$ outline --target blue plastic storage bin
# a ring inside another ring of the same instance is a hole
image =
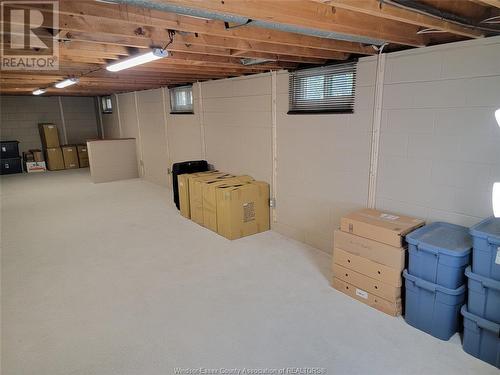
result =
[[[464,269],[470,264],[470,256],[472,245],[472,241],[467,228],[457,225],[440,222],[436,222],[418,229],[407,235],[406,239],[409,245],[409,260],[408,271],[410,274],[435,284],[438,284],[450,289],[456,289],[465,283]]]
[[[490,279],[472,272],[470,267],[467,267],[465,273],[468,278],[468,311],[473,314],[494,322],[500,324],[500,281]]]
[[[463,285],[456,289],[449,289],[442,286],[424,280],[409,274],[405,269],[403,275],[405,279],[406,298],[405,307],[405,321],[412,326],[443,340],[448,340],[460,327],[459,321],[460,315],[460,309],[465,300],[466,285]]]
[[[463,347],[464,351],[475,357],[500,368],[500,325],[475,315],[467,311],[467,306],[465,305],[461,308],[461,312],[464,318],[464,324]]]
[[[482,221],[470,229],[470,233],[473,238],[473,250],[472,271],[476,274],[500,281],[500,218],[491,217]]]

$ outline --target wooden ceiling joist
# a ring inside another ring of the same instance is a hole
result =
[[[106,4],[90,0],[59,0],[59,30],[51,31],[51,25],[47,22],[37,35],[44,41],[52,41],[54,32],[59,36],[59,69],[55,71],[2,71],[0,78],[0,94],[30,94],[32,90],[41,87],[49,89],[45,95],[98,95],[123,92],[266,72],[270,70],[295,69],[303,64],[318,65],[360,56],[374,55],[378,50],[371,45],[359,42],[370,40],[376,44],[390,42],[389,50],[420,46],[483,36],[483,30],[397,5],[389,0],[284,0],[151,0],[160,5],[171,4],[221,15],[231,15],[250,20],[249,24],[237,25],[219,20],[199,18],[173,12],[120,4]],[[497,15],[500,0],[469,0],[459,4],[434,0],[421,0],[429,7],[457,19],[469,19],[471,24],[476,24],[485,18]],[[117,73],[108,72],[105,68],[110,62],[166,46],[173,34],[173,40],[167,47],[169,57]],[[80,83],[59,91],[52,84],[68,77],[80,77]],[[22,4],[23,8],[38,9],[48,16],[49,8],[42,3],[33,2]],[[439,30],[440,34],[417,34],[423,28]],[[260,64],[244,65],[241,59],[260,59]],[[9,44],[11,35],[6,35],[0,43]],[[34,48],[30,53],[34,55],[38,53]],[[311,35],[311,30],[316,30],[316,36]]]

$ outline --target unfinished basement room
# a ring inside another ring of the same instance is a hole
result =
[[[0,374],[10,375],[500,375],[500,0],[1,0],[0,107],[0,230],[1,320]]]

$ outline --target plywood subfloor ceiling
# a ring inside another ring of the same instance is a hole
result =
[[[80,1],[60,0],[59,5],[59,29],[55,30],[44,24],[47,39],[57,36],[59,48],[59,71],[1,71],[0,94],[29,94],[37,88],[47,88],[47,95],[100,95],[169,86],[276,70],[318,65],[376,54],[382,43],[388,43],[383,51],[413,48],[467,39],[480,38],[499,34],[500,0],[232,0],[220,0]],[[169,57],[117,73],[107,72],[105,66],[111,62],[158,47],[164,47],[173,36],[172,43],[168,45]],[[68,77],[80,78],[79,84],[63,89],[53,88],[54,83]],[[25,7],[39,9],[47,16],[50,11],[42,2],[38,4],[26,4]],[[241,62],[243,58],[265,60],[261,64],[245,65]],[[4,28],[2,43],[10,43],[10,28]]]

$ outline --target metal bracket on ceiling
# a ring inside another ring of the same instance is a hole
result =
[[[225,28],[226,30],[231,29],[233,29],[241,27],[246,26],[251,23],[253,22],[253,20],[249,18],[245,23],[235,25],[231,26],[230,27],[229,22],[224,22]]]

